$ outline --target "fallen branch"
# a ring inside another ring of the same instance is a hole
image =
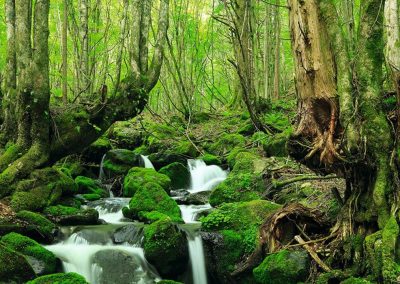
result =
[[[322,269],[326,272],[330,272],[331,270],[319,257],[315,251],[298,235],[297,235],[294,237],[296,241],[306,249],[310,255]]]

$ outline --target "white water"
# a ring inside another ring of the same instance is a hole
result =
[[[214,188],[220,183],[225,180],[227,176],[227,172],[218,166],[212,165],[207,166],[204,161],[200,160],[194,160],[190,159],[188,162],[188,166],[190,171],[191,179],[191,187],[188,191],[191,193],[195,193],[199,192],[212,190]]]
[[[190,258],[194,284],[207,284],[207,277],[203,245],[201,236],[195,231],[193,235],[187,232],[187,237],[189,250],[189,254]],[[210,203],[205,205],[179,205],[183,218],[186,224],[196,224],[201,223],[195,220],[197,214],[203,211],[207,210],[211,208]]]
[[[124,217],[121,209],[129,204],[130,198],[108,198],[103,200],[105,202],[102,204],[98,205],[94,207],[99,213],[99,219],[101,219],[105,221],[110,224],[124,224],[129,222],[123,221]]]
[[[140,258],[142,264],[139,269],[139,272],[144,273],[148,269],[144,255],[143,248],[126,245],[118,245],[108,244],[104,245],[94,244],[90,244],[85,240],[81,238],[77,238],[75,233],[69,239],[64,242],[54,245],[46,246],[47,249],[51,251],[62,260],[64,272],[75,272],[81,274],[90,284],[98,284],[100,276],[101,278],[102,268],[92,262],[94,255],[98,252],[104,250],[119,250],[135,258]]]
[[[143,162],[144,163],[144,167],[146,168],[150,168],[154,169],[154,165],[152,163],[149,159],[148,156],[140,155]]]
[[[98,178],[100,181],[103,180],[105,175],[104,172],[103,166],[106,155],[107,154],[104,154],[101,160],[99,172]]]

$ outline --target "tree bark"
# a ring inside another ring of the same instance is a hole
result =
[[[64,0],[63,3],[63,9],[62,30],[62,77],[63,75],[62,82],[62,95],[64,104],[68,104],[68,44],[68,0]]]
[[[49,83],[48,25],[49,7],[49,0],[37,0],[33,9],[29,1],[16,0],[16,30],[15,37],[16,41],[17,99],[17,115],[18,130],[17,143],[13,146],[8,148],[0,157],[0,198],[10,194],[13,189],[13,183],[26,176],[35,169],[44,165],[52,163],[63,157],[80,151],[91,144],[107,130],[111,124],[118,120],[124,120],[134,117],[144,109],[148,99],[148,94],[158,81],[163,59],[163,51],[168,25],[168,14],[169,0],[160,1],[157,39],[152,60],[147,72],[136,74],[132,69],[126,78],[122,80],[116,93],[109,97],[104,96],[93,102],[90,106],[82,104],[69,105],[67,113],[63,108],[58,109],[49,107],[50,88]],[[148,41],[141,41],[139,45],[149,45]]]

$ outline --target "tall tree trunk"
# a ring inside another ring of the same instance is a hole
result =
[[[81,50],[80,73],[82,81],[82,85],[80,89],[81,93],[89,92],[90,88],[90,77],[89,54],[89,10],[90,0],[80,0],[79,14],[80,16],[80,28]]]
[[[397,186],[395,182],[397,173],[397,169],[391,157],[394,144],[393,134],[385,113],[382,111],[383,75],[384,50],[383,31],[383,3],[379,0],[367,0],[361,2],[358,35],[354,39],[342,15],[336,12],[340,9],[330,0],[313,0],[301,2],[290,0],[290,21],[294,54],[296,62],[296,87],[299,99],[298,121],[297,128],[291,139],[290,148],[292,155],[303,162],[323,172],[335,172],[344,176],[348,184],[344,198],[344,203],[335,229],[339,237],[344,240],[355,233],[365,238],[364,245],[365,251],[352,247],[345,255],[344,265],[355,265],[363,261],[368,264],[364,267],[358,266],[358,273],[371,274],[379,281],[390,283],[396,280],[395,250],[399,231],[396,214],[399,205],[396,195]],[[350,44],[354,44],[357,54],[353,59]]]
[[[80,151],[92,143],[106,131],[113,122],[134,117],[144,109],[148,99],[148,93],[153,89],[159,78],[163,57],[163,51],[168,25],[168,16],[169,0],[160,0],[158,28],[157,38],[151,63],[146,72],[137,74],[133,71],[129,72],[126,78],[121,81],[118,91],[108,98],[103,97],[97,101],[93,101],[91,106],[80,104],[71,105],[67,112],[58,109],[53,113],[59,113],[50,119],[49,98],[50,94],[49,77],[48,28],[49,0],[37,0],[33,8],[28,0],[16,0],[15,4],[16,12],[16,25],[15,42],[16,46],[17,94],[17,110],[15,115],[18,126],[17,143],[13,146],[8,148],[0,157],[0,198],[8,195],[13,189],[13,184],[20,179],[25,177],[36,168],[54,162],[63,157]],[[140,45],[148,45],[148,41],[141,41]],[[139,46],[133,46],[132,48],[144,49]]]
[[[63,3],[63,9],[62,30],[62,77],[63,75],[62,82],[62,95],[64,104],[68,104],[68,41],[67,43],[68,35],[68,0],[64,0]]]
[[[275,54],[274,75],[274,88],[273,97],[275,101],[279,98],[280,84],[280,56],[281,37],[280,39],[281,33],[281,28],[280,19],[279,6],[276,6],[275,9]],[[277,5],[280,5],[280,1],[278,0],[277,1]]]

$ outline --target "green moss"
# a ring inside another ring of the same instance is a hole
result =
[[[164,167],[159,170],[159,173],[167,176],[170,178],[172,187],[175,189],[183,189],[187,188],[190,184],[190,174],[186,166],[181,163],[177,162],[174,162]],[[158,178],[154,180],[158,181]]]
[[[11,249],[26,256],[36,259],[44,264],[43,274],[55,273],[56,269],[57,261],[54,254],[43,247],[35,241],[25,236],[15,233],[11,233],[6,235],[1,238],[1,242],[6,246]]]
[[[251,153],[250,151],[244,148],[239,147],[235,147],[231,152],[230,151],[227,157],[227,161],[230,168],[233,168],[236,162],[236,157],[237,157],[239,153]]]
[[[78,192],[82,194],[95,194],[100,196],[101,197],[108,197],[109,193],[103,188],[102,187],[100,182],[84,176],[80,176],[76,177],[75,182],[77,184],[78,188]]]
[[[26,281],[34,278],[35,274],[32,268],[29,264],[24,256],[7,247],[0,242],[0,278],[3,283],[23,283]]]
[[[256,200],[248,202],[229,203],[225,204],[213,211],[207,216],[200,218],[202,225],[202,229],[206,231],[216,231],[221,233],[223,237],[223,245],[213,248],[213,252],[218,260],[216,269],[220,275],[229,275],[234,269],[236,264],[240,262],[244,255],[250,254],[258,246],[259,238],[259,228],[266,218],[281,206],[266,200]]]
[[[163,191],[170,192],[171,182],[170,178],[166,175],[157,172],[151,168],[146,168],[134,167],[129,170],[128,174],[124,177],[124,185],[123,192],[125,197],[131,197],[141,188],[147,183],[152,182],[156,183],[162,187],[165,190]]]
[[[85,278],[80,275],[76,273],[60,273],[56,274],[48,275],[37,278],[34,280],[27,282],[27,284],[88,284],[88,282],[86,282]]]
[[[43,235],[47,236],[52,235],[56,227],[52,222],[43,216],[39,214],[33,212],[27,211],[21,211],[16,214],[16,215],[19,219],[27,222],[31,225],[37,226],[37,230]]]
[[[358,278],[352,277],[350,278],[349,278],[341,282],[341,284],[372,284],[372,282],[368,281],[369,280]]]
[[[267,137],[263,144],[264,151],[266,152],[267,156],[285,157],[288,156],[288,151],[286,146],[288,139],[289,141],[290,133],[292,133],[287,131],[285,132],[279,133],[272,136]]]
[[[58,205],[56,206],[51,206],[44,209],[43,213],[49,215],[56,216],[60,216],[77,214],[80,210],[76,208],[66,206]]]
[[[235,165],[225,181],[218,185],[212,192],[210,198],[210,204],[213,206],[217,206],[225,202],[251,201],[252,200],[260,199],[261,195],[265,189],[264,181],[262,175],[262,173],[266,166],[266,161],[254,154],[246,152],[237,153]]]
[[[246,142],[245,138],[242,135],[238,134],[225,134],[221,136],[219,140],[210,145],[208,149],[209,152],[213,154],[218,156],[222,156],[232,151],[235,147],[239,147],[243,148],[245,146]]]
[[[182,282],[172,281],[174,280],[162,280],[156,283],[161,284],[183,284]]]
[[[341,270],[332,270],[332,271],[324,273],[321,273],[318,277],[316,281],[316,284],[324,284],[335,283],[339,283],[343,280],[349,277],[346,273]]]
[[[105,157],[103,163],[103,170],[106,178],[111,178],[113,177],[125,175],[132,167],[140,165],[141,161],[140,155],[137,154],[132,151],[124,149],[116,149],[108,152]]]
[[[143,246],[146,258],[150,263],[154,265],[162,276],[176,275],[185,270],[188,259],[188,254],[187,241],[184,233],[175,226],[170,218],[165,218],[146,226],[144,229],[144,237]]]
[[[125,209],[123,212],[125,217],[136,219],[145,216],[145,213],[147,212],[157,211],[164,214],[168,216],[175,222],[182,222],[180,210],[175,200],[172,199],[158,183],[149,182],[138,189],[133,197],[130,201],[129,206],[129,210]]]
[[[309,260],[307,252],[303,251],[294,251],[282,250],[278,252],[267,256],[261,264],[253,270],[253,274],[257,283],[264,283],[266,284],[271,283],[278,284],[297,283],[306,280],[309,272]]]
[[[22,181],[17,184],[16,191],[13,195],[11,201],[11,207],[16,211],[26,210],[33,211],[39,211],[45,207],[56,203],[63,195],[67,196],[77,193],[77,187],[74,181],[69,177],[60,171],[54,168],[47,168],[33,171],[28,179]]]
[[[396,244],[398,240],[399,232],[399,226],[394,216],[392,216],[387,223],[382,233],[382,244],[383,242],[382,251],[382,270],[383,268],[382,274],[384,281],[388,283],[395,283],[400,275],[400,267],[395,261],[396,248]]]
[[[94,201],[98,200],[102,198],[102,196],[98,194],[83,194],[82,196],[85,200],[90,201]]]
[[[221,165],[222,163],[220,157],[207,153],[206,153],[200,157],[207,165]]]
[[[57,163],[54,167],[63,173],[72,178],[74,178],[77,176],[82,174],[85,170],[81,163],[78,161],[72,161],[70,162],[65,162],[58,164]]]

